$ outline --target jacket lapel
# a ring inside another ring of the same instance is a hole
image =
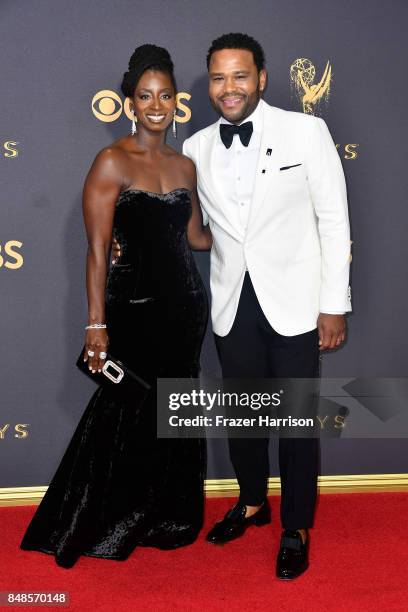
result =
[[[284,131],[277,115],[280,112],[261,100],[263,115],[263,129],[256,173],[249,217],[248,228],[249,229],[252,221],[257,217],[264,202],[269,188],[274,179],[279,166],[279,158],[281,154],[282,140]]]

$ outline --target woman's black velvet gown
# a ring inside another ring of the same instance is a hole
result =
[[[186,228],[191,212],[190,191],[180,188],[163,195],[139,190],[128,190],[120,194],[115,212],[114,233],[121,245],[121,258],[109,271],[106,293],[106,313],[111,353],[153,386],[146,399],[141,405],[114,389],[99,387],[92,397],[78,425],[60,464],[22,540],[21,548],[54,554],[58,565],[70,568],[81,555],[123,560],[139,545],[170,549],[192,543],[201,529],[203,517],[203,486],[205,467],[205,441],[198,439],[156,439],[156,378],[161,377],[198,377],[200,352],[207,321],[208,307],[206,293],[187,241]]]

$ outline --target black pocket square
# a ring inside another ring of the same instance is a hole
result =
[[[302,165],[301,163],[297,163],[299,164],[288,165],[290,166],[285,166],[280,168],[280,171],[289,169],[295,167]]]

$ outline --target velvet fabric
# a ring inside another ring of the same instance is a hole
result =
[[[152,388],[142,405],[114,388],[97,388],[86,408],[47,491],[26,531],[20,546],[25,550],[37,550],[55,555],[56,562],[63,567],[72,567],[80,555],[125,560],[137,545],[169,549],[193,543],[203,522],[203,485],[205,473],[205,444],[201,439],[156,439],[156,378],[161,377],[198,377],[200,352],[208,316],[208,306],[206,292],[187,241],[186,228],[191,212],[190,192],[183,188],[163,195],[137,190],[122,191],[117,203],[114,220],[114,233],[121,245],[121,258],[109,271],[106,290],[106,313],[111,353],[151,384]]]

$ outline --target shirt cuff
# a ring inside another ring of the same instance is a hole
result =
[[[345,313],[344,311],[340,312],[340,311],[326,311],[319,313],[321,314],[325,314],[340,315],[344,315]]]

